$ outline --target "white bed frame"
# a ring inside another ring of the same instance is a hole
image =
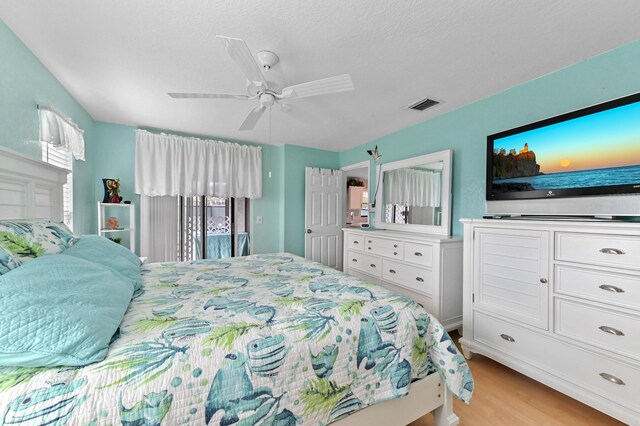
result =
[[[66,183],[68,170],[56,167],[5,148],[0,147],[0,220],[12,219],[35,220],[33,219],[63,221],[63,197],[62,186]],[[409,395],[370,406],[334,423],[335,426],[343,426],[378,425],[382,426],[405,425],[433,411],[436,426],[456,426],[460,420],[453,412],[452,396],[438,374],[432,374],[427,377],[412,383]]]
[[[0,147],[0,219],[19,219],[34,220],[39,219],[63,222],[63,191],[62,187],[66,182],[69,171],[23,155],[9,149]]]

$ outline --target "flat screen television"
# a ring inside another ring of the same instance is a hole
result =
[[[632,95],[487,136],[486,200],[488,213],[518,214],[579,215],[640,215],[640,128],[640,93]],[[637,196],[624,199],[620,197],[633,194]]]

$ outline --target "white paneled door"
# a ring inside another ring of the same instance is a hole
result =
[[[342,270],[342,225],[343,221],[342,214],[342,170],[336,170],[306,167],[305,175],[305,258],[312,260],[337,269]]]

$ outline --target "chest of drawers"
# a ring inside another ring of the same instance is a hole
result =
[[[489,220],[465,220],[464,251],[464,319],[463,336],[460,341],[465,356],[480,353],[521,372],[629,424],[640,426],[640,224],[619,222],[602,223],[565,221]]]
[[[449,330],[460,327],[462,323],[462,242],[461,238],[403,233],[405,232],[365,230],[344,228],[344,272],[359,277],[410,297],[420,303],[431,313]]]

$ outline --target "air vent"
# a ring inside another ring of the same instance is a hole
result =
[[[439,104],[441,102],[428,98],[424,98],[408,106],[407,109],[410,109],[419,111],[423,111],[429,108]]]

